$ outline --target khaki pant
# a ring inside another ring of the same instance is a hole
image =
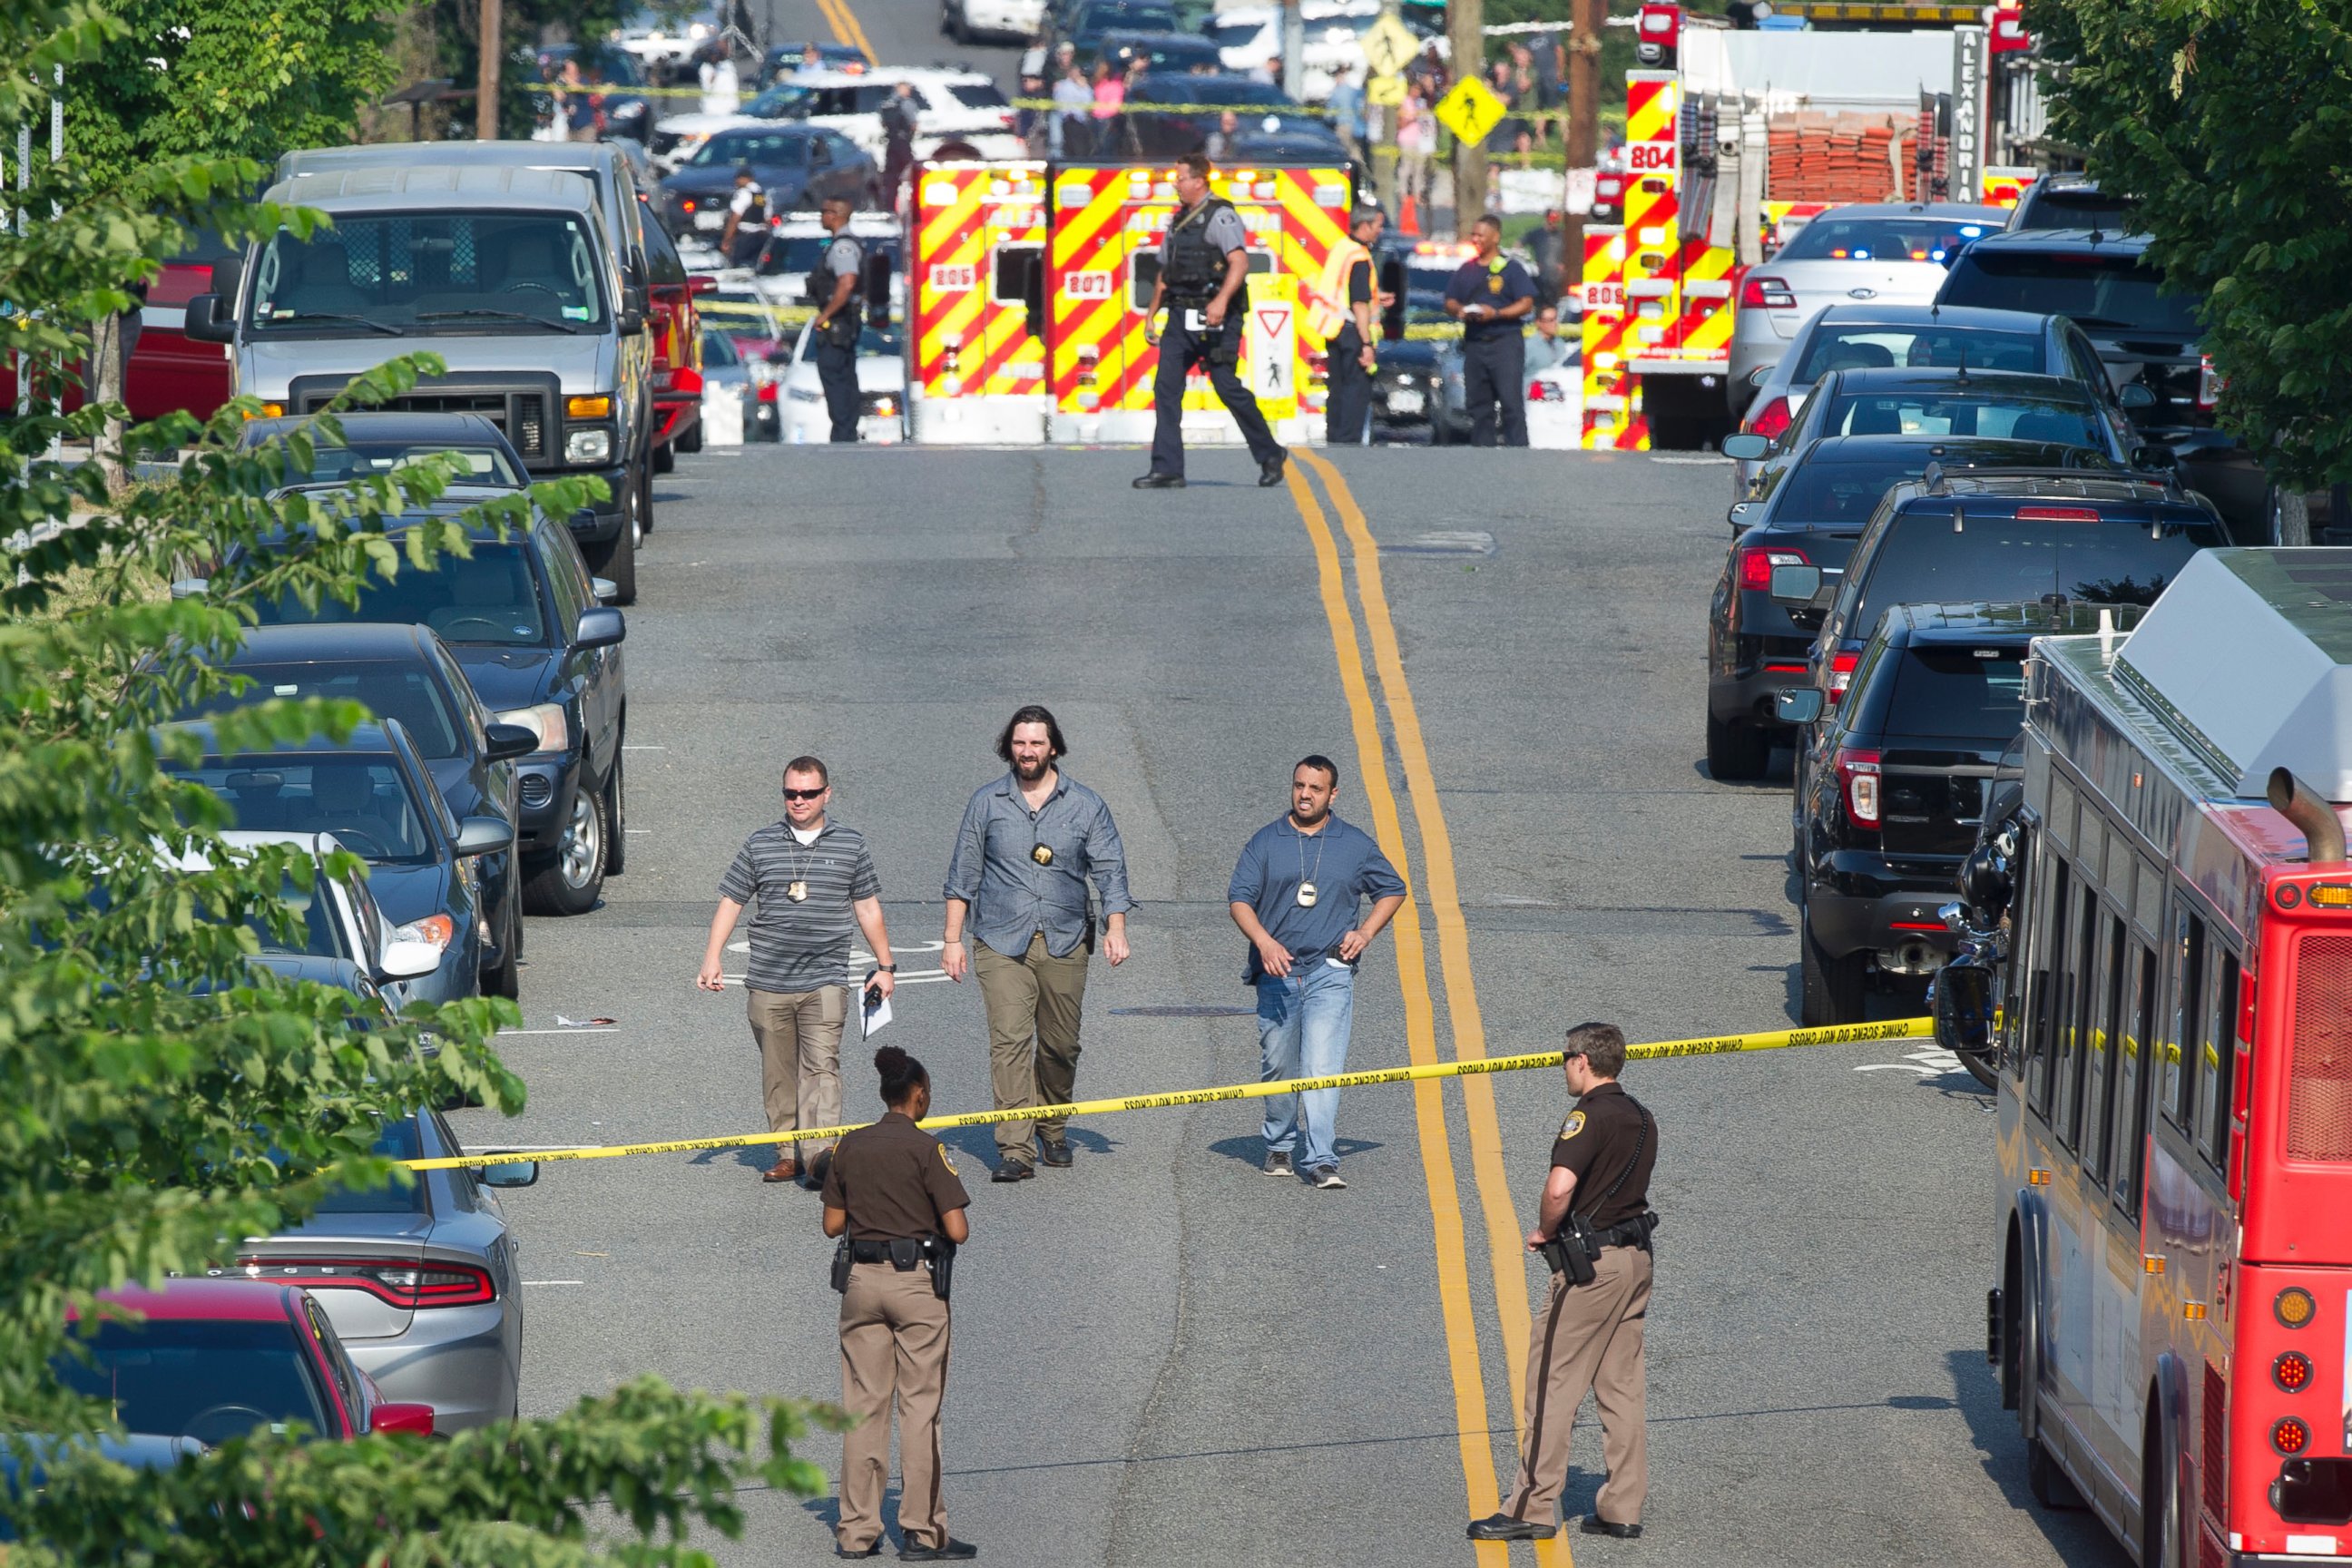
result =
[[[992,1085],[996,1110],[1068,1102],[1074,1097],[1075,1071],[1079,1054],[1082,1001],[1092,942],[1087,940],[1064,958],[1051,957],[1041,931],[1018,957],[1003,954],[975,942],[972,959],[983,998],[991,1037]],[[1017,1119],[995,1124],[995,1142],[1002,1157],[1023,1165],[1034,1162],[1033,1130],[1055,1143],[1066,1137],[1066,1118],[1034,1121]]]
[[[805,992],[782,993],[754,989],[747,990],[750,1024],[761,1055],[764,1109],[771,1131],[837,1126],[841,1118],[840,1047],[851,994],[847,986],[826,986]],[[832,1140],[804,1142],[781,1146],[780,1157],[795,1158],[803,1165],[832,1145]]]
[[[939,1422],[947,1374],[950,1335],[950,1304],[935,1296],[928,1268],[900,1272],[888,1263],[853,1265],[839,1319],[845,1409],[858,1424],[844,1436],[837,1543],[845,1550],[861,1552],[883,1535],[882,1510],[889,1465],[891,1412],[896,1400],[903,1485],[898,1520],[905,1543],[939,1547],[950,1539],[941,1493]]]
[[[1570,1288],[1564,1275],[1553,1274],[1544,1310],[1531,1327],[1526,1410],[1527,1442],[1516,1480],[1505,1498],[1505,1512],[1513,1519],[1552,1524],[1568,1474],[1570,1428],[1589,1388],[1599,1409],[1607,1476],[1596,1497],[1595,1513],[1611,1523],[1639,1524],[1647,1489],[1643,1331],[1653,1277],[1653,1255],[1637,1247],[1611,1247],[1594,1263],[1596,1278],[1590,1285]]]

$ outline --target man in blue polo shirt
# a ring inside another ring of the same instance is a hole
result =
[[[1444,293],[1444,310],[1463,323],[1465,389],[1475,447],[1496,445],[1496,410],[1499,405],[1503,445],[1524,447],[1529,444],[1524,403],[1527,391],[1524,330],[1535,304],[1535,285],[1523,267],[1501,255],[1501,224],[1489,214],[1476,219],[1471,233],[1478,253],[1456,270]]]
[[[1245,979],[1256,988],[1263,1081],[1334,1075],[1345,1069],[1352,1015],[1352,984],[1361,955],[1405,900],[1406,886],[1370,837],[1332,814],[1339,776],[1336,764],[1320,754],[1305,758],[1293,770],[1291,811],[1255,834],[1243,850],[1229,886],[1230,914],[1252,944]],[[1318,1189],[1343,1189],[1335,1150],[1336,1088],[1268,1098],[1264,1124],[1265,1174],[1283,1177],[1299,1172]],[[1293,1163],[1301,1119],[1305,1124],[1305,1154]],[[1360,921],[1365,898],[1374,901]]]

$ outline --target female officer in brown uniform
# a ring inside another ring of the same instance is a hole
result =
[[[887,1114],[877,1123],[845,1135],[837,1146],[823,1190],[824,1235],[842,1238],[845,1258],[836,1257],[835,1284],[844,1296],[839,1322],[845,1409],[859,1423],[845,1436],[836,1555],[857,1558],[879,1552],[894,1396],[898,1407],[903,1487],[899,1513],[904,1561],[973,1559],[977,1548],[949,1536],[941,1494],[939,1426],[951,1335],[947,1280],[953,1247],[968,1239],[968,1195],[940,1142],[916,1126],[930,1109],[930,1083],[924,1067],[898,1048],[885,1047],[875,1054]]]

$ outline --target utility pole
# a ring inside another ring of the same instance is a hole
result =
[[[503,0],[479,0],[479,70],[478,79],[477,139],[487,141],[497,139],[499,126],[499,103],[503,49]],[[564,108],[559,101],[558,111],[560,119]]]
[[[1601,51],[1608,0],[1574,0],[1572,26],[1568,44],[1569,63],[1568,79],[1569,115],[1564,162],[1568,170],[1597,167]],[[1582,278],[1584,215],[1567,203],[1564,189],[1562,267],[1564,283],[1572,288]]]
[[[1483,0],[1449,0],[1447,10],[1452,72],[1454,80],[1484,75]],[[1454,163],[1455,229],[1457,236],[1466,237],[1474,221],[1485,213],[1488,169],[1483,147],[1457,141]]]

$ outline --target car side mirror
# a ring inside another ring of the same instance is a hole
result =
[[[1822,573],[1821,567],[1803,564],[1775,565],[1770,574],[1769,595],[1776,603],[1797,607],[1809,606],[1819,593],[1822,583]]]
[[[234,323],[223,308],[222,295],[207,292],[192,297],[186,307],[184,326],[184,334],[194,341],[219,343],[231,343],[235,338]]]
[[[1378,292],[1390,300],[1381,313],[1381,332],[1383,342],[1394,342],[1404,340],[1407,329],[1406,302],[1409,286],[1406,264],[1401,257],[1388,257],[1381,261],[1378,270]]]
[[[1743,531],[1759,521],[1764,503],[1759,500],[1743,500],[1733,504],[1728,510],[1727,517],[1731,527],[1736,531]]]
[[[2128,412],[2141,412],[2156,407],[2158,401],[2154,393],[2145,383],[2134,382],[2122,386],[2117,395],[2121,406]]]
[[[392,1434],[427,1437],[435,1435],[436,1413],[432,1405],[424,1404],[393,1402],[377,1405],[371,1413],[369,1431],[373,1434]]]
[[[171,596],[175,599],[201,596],[208,592],[209,580],[203,577],[189,577],[173,581],[170,586]]]
[[[473,857],[497,853],[511,847],[515,838],[513,826],[499,816],[484,815],[467,817],[461,822],[455,852],[461,857]]]
[[[619,598],[619,588],[611,579],[601,577],[592,577],[592,590],[594,596],[601,604],[611,605]]]
[[[1783,723],[1800,727],[1811,724],[1820,719],[1825,708],[1826,694],[1816,686],[1781,688],[1774,693],[1775,716]]]
[[[1759,365],[1750,372],[1745,379],[1748,384],[1752,388],[1760,389],[1766,380],[1777,366],[1777,363]]]
[[[492,723],[487,727],[488,760],[495,763],[528,755],[539,749],[539,736],[529,727],[505,723]]]
[[[396,941],[386,944],[380,954],[376,973],[381,981],[415,979],[432,973],[440,966],[441,950],[427,942]]]
[[[1943,966],[1935,978],[1934,1037],[1944,1049],[1978,1056],[1987,1055],[1991,1046],[1991,972],[1977,963],[1962,960]]]
[[[576,627],[572,645],[583,651],[618,645],[625,638],[625,621],[620,610],[601,606],[583,611]]]
[[[535,1184],[540,1175],[540,1162],[533,1160],[520,1160],[478,1167],[478,1179],[482,1184],[495,1188],[521,1188]]]
[[[240,293],[246,259],[241,252],[214,262],[209,270],[210,291],[219,296],[227,305],[232,314]]]
[[[1751,433],[1742,432],[1724,437],[1718,447],[1723,456],[1739,460],[1751,461],[1759,459],[1766,456],[1771,446],[1766,437]]]

